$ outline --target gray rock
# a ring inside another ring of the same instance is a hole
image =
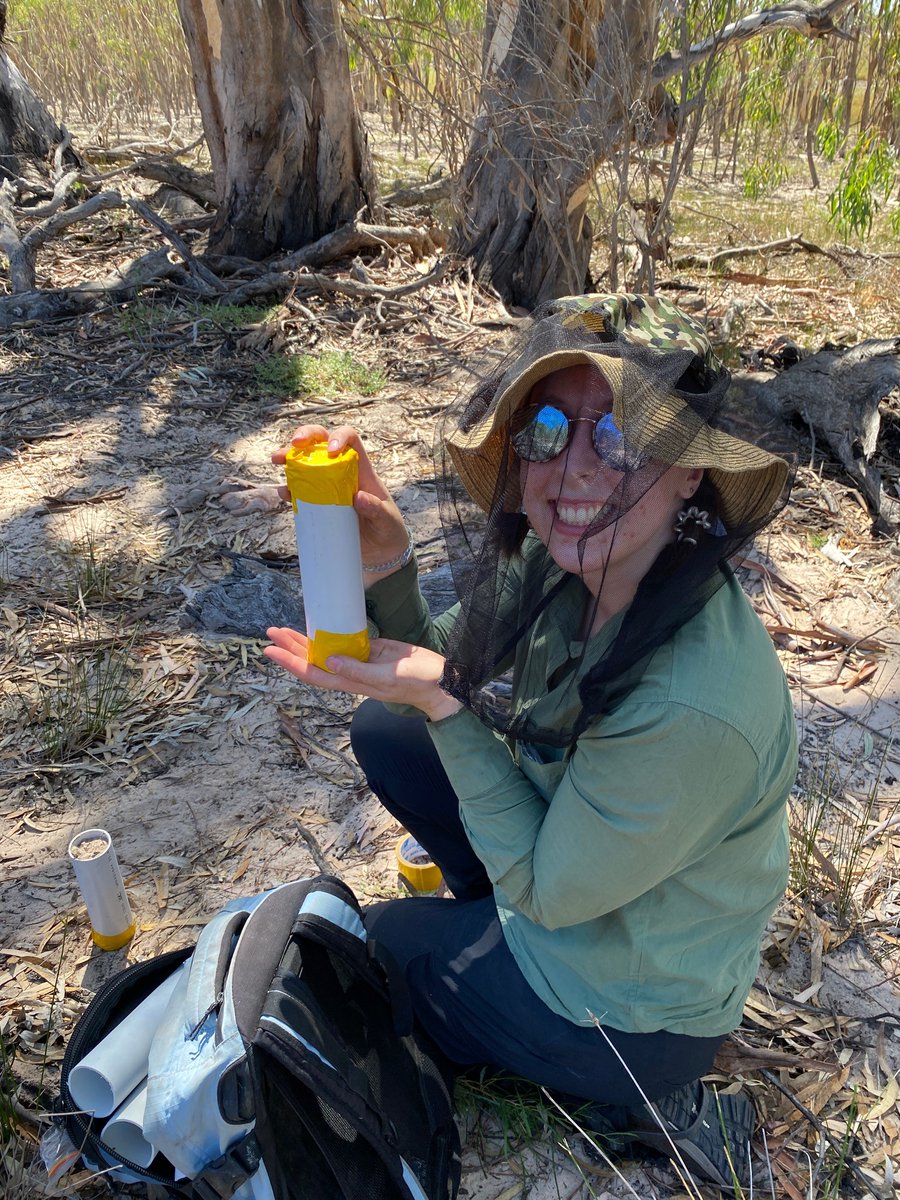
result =
[[[221,580],[197,593],[182,609],[183,624],[215,632],[263,639],[269,626],[285,626],[303,629],[305,620],[299,574],[289,571],[272,569],[254,561],[234,556],[232,572]],[[421,587],[432,614],[437,615],[455,603],[456,594],[449,565],[445,565],[421,576]]]

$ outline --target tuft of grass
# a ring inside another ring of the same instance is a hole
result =
[[[17,1131],[17,1122],[14,1102],[16,1083],[12,1070],[14,1047],[8,1042],[4,1033],[0,1031],[0,1145],[7,1144]]]
[[[879,780],[885,767],[888,747],[886,742],[874,778],[862,797],[855,798],[849,790],[844,762],[834,746],[825,745],[802,774],[799,794],[790,800],[791,854],[790,885],[798,897],[825,905],[837,927],[846,928],[857,918],[856,890],[865,866],[866,838],[872,816],[879,804]],[[864,734],[862,758],[871,757],[874,748],[870,734]]]
[[[43,760],[52,763],[65,763],[80,757],[84,752],[108,740],[110,728],[132,705],[138,677],[126,650],[115,648],[99,648],[85,652],[75,648],[54,656],[52,668],[39,683],[38,700],[32,715]]]
[[[171,329],[194,329],[203,324],[215,326],[224,332],[231,332],[257,324],[269,318],[278,309],[277,305],[245,305],[192,301],[187,303],[151,299],[137,299],[118,311],[116,318],[124,334],[136,340]]]
[[[256,387],[264,395],[286,396],[312,394],[328,397],[351,393],[367,396],[375,394],[385,386],[386,378],[380,368],[367,366],[344,351],[324,351],[319,355],[272,355],[259,363],[255,372]]]
[[[455,1107],[471,1129],[483,1158],[508,1157],[547,1141],[558,1142],[571,1133],[571,1128],[562,1115],[547,1099],[540,1088],[530,1081],[512,1076],[490,1077],[483,1071],[477,1076],[468,1076],[456,1080]]]
[[[66,599],[70,605],[83,611],[90,606],[104,605],[110,601],[113,584],[113,568],[109,560],[104,556],[94,532],[88,529],[80,536],[66,545],[62,550],[66,589]]]

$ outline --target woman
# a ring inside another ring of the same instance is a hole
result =
[[[727,567],[727,559],[766,523],[786,494],[789,467],[782,457],[724,430],[727,378],[700,326],[658,297],[584,296],[556,301],[534,320],[523,346],[449,418],[443,436],[442,513],[461,603],[433,621],[419,591],[409,535],[353,429],[332,432],[329,449],[353,445],[360,454],[359,513],[369,613],[380,631],[368,663],[329,659],[330,674],[307,664],[303,635],[273,628],[268,656],[311,685],[368,695],[352,722],[352,745],[374,792],[440,865],[454,900],[395,900],[371,910],[369,926],[402,963],[420,1021],[454,1062],[507,1070],[588,1102],[597,1128],[628,1128],[722,1186],[746,1179],[754,1110],[742,1096],[717,1096],[700,1083],[723,1036],[736,1027],[757,969],[759,938],[787,880],[785,801],[796,772],[796,739],[789,694],[770,640]],[[326,437],[323,428],[298,429],[294,445]]]

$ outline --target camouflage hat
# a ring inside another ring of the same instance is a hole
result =
[[[720,494],[724,523],[731,529],[759,520],[775,506],[788,474],[788,463],[760,447],[718,429],[702,417],[702,408],[689,401],[706,393],[724,394],[730,376],[717,358],[701,325],[662,297],[590,294],[554,300],[534,326],[528,340],[499,380],[487,412],[471,425],[464,424],[446,438],[447,450],[470,496],[487,512],[491,509],[504,455],[511,454],[507,432],[512,415],[526,403],[536,382],[560,370],[585,363],[598,371],[609,384],[613,398],[613,417],[632,444],[668,466],[705,469]]]

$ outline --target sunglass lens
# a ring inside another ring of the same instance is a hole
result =
[[[632,447],[627,446],[625,436],[616,423],[612,413],[607,413],[596,422],[593,432],[593,445],[598,456],[612,469],[618,471],[634,471],[644,465],[645,457]]]
[[[545,405],[535,411],[521,429],[511,435],[511,442],[518,457],[529,462],[546,462],[557,456],[565,446],[568,440],[569,422],[565,414],[551,405]]]

